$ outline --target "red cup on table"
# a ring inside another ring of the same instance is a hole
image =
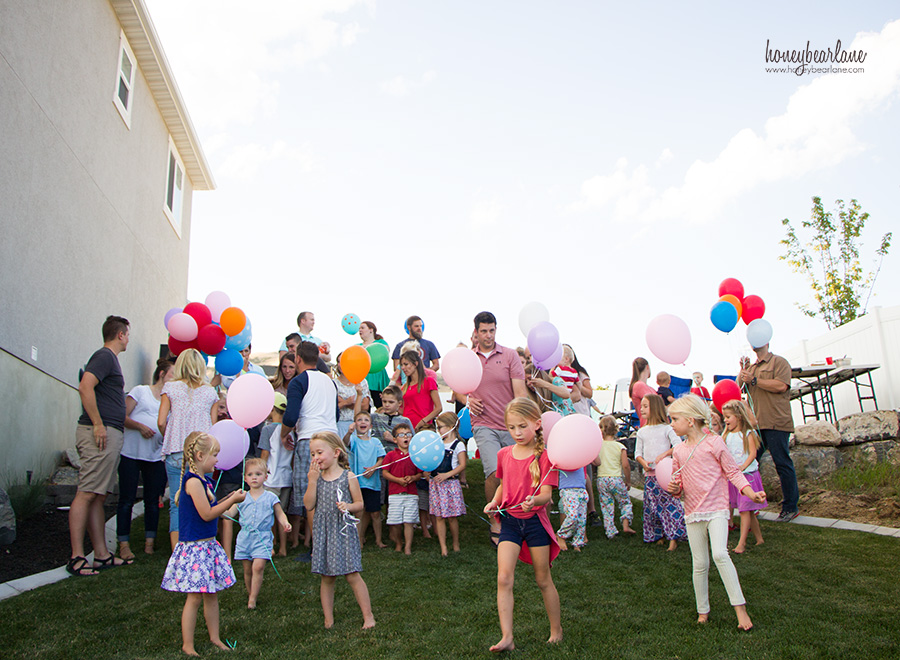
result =
[[[826,357],[826,363],[829,365],[833,365],[834,362],[832,357]]]

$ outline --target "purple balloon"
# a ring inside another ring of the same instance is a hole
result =
[[[556,349],[551,356],[543,360],[533,360],[535,366],[542,370],[550,370],[557,366],[561,361],[563,354],[563,349],[561,344],[558,344]]]
[[[249,449],[250,441],[248,432],[233,420],[227,419],[218,422],[212,426],[210,433],[219,442],[220,450],[215,468],[222,470],[229,470],[241,463]]]
[[[528,347],[532,355],[532,360],[547,360],[555,351],[560,343],[559,332],[551,322],[543,321],[535,325],[528,333]]]
[[[170,320],[174,315],[183,311],[183,308],[172,308],[165,314],[164,321],[164,325],[168,331],[168,325]]]

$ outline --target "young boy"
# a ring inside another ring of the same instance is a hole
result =
[[[657,394],[662,397],[665,404],[667,406],[675,400],[674,392],[669,388],[671,382],[671,378],[668,373],[664,371],[660,371],[655,378],[658,385]]]
[[[403,398],[401,389],[395,385],[390,385],[382,391],[382,407],[372,414],[372,436],[381,440],[386,452],[398,448],[394,438],[393,431],[397,425],[404,423],[411,427],[411,421],[400,413]]]
[[[424,473],[413,463],[408,450],[413,435],[411,424],[400,422],[393,427],[393,435],[397,444],[397,448],[388,453],[384,458],[385,467],[383,471],[385,479],[388,483],[388,514],[387,523],[390,528],[390,538],[395,544],[395,551],[400,552],[402,548],[406,555],[411,555],[414,527],[418,520],[418,496],[415,481],[424,477]],[[401,524],[403,528],[403,542],[400,537]]]
[[[365,543],[365,536],[371,520],[376,544],[379,548],[387,547],[382,540],[381,515],[381,467],[386,453],[381,442],[370,436],[371,418],[367,411],[356,412],[353,425],[344,437],[344,442],[349,446],[350,471],[357,476],[364,503],[364,509],[358,529],[361,546]]]
[[[692,378],[694,385],[689,392],[695,394],[708,402],[711,401],[709,390],[702,386],[703,378],[703,374],[698,371],[692,373]]]
[[[287,511],[290,501],[292,486],[292,452],[283,446],[280,435],[280,429],[287,403],[286,396],[276,391],[274,407],[270,416],[270,420],[262,430],[259,441],[260,457],[267,465],[268,475],[264,483],[264,488],[277,496],[283,510]],[[287,556],[287,533],[282,526],[276,524],[279,545],[278,556]]]

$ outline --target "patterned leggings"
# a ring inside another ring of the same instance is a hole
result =
[[[679,499],[674,497],[662,489],[655,477],[648,475],[645,482],[643,517],[643,538],[645,542],[650,543],[660,540],[664,537],[670,540],[684,540],[687,536],[685,525],[683,505]]]
[[[633,509],[623,477],[597,477],[598,496],[606,534],[608,538],[613,538],[618,532],[615,525],[614,504],[617,503],[620,509],[620,520],[627,520],[631,522],[633,518]]]
[[[572,546],[581,548],[587,543],[586,532],[586,516],[588,497],[586,488],[574,488],[560,489],[560,508],[565,518],[557,533],[560,538],[571,539]]]

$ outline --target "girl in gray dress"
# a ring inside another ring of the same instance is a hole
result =
[[[346,447],[338,436],[331,432],[315,433],[310,440],[310,466],[307,489],[302,500],[308,512],[314,512],[313,528],[312,571],[321,575],[320,598],[323,609],[325,628],[331,628],[334,623],[333,608],[336,577],[344,574],[353,591],[364,617],[363,629],[375,627],[375,623],[367,587],[361,576],[361,549],[354,514],[363,512],[364,505],[357,478],[350,473]]]

